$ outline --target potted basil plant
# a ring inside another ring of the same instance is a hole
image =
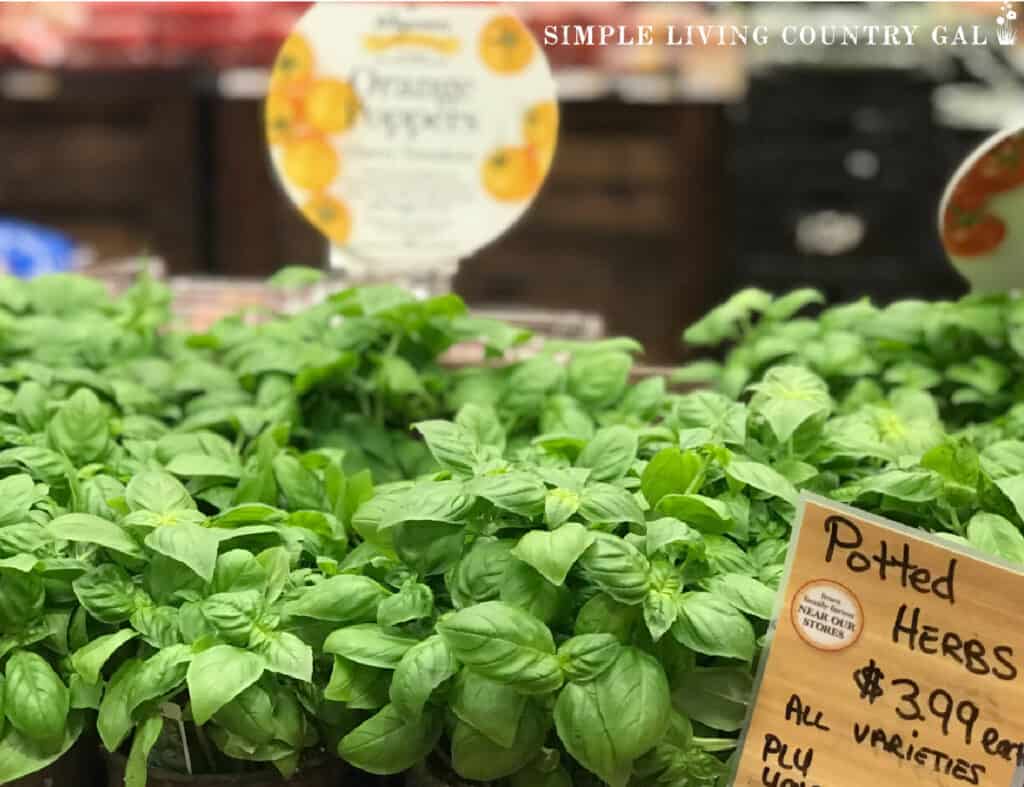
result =
[[[731,482],[722,471],[729,455],[680,450],[670,427],[642,443],[640,430],[614,425],[585,436],[553,435],[506,456],[506,428],[494,411],[474,406],[451,422],[433,421],[416,425],[443,471],[411,483],[384,486],[355,512],[351,525],[390,567],[389,577],[407,576],[396,594],[378,601],[376,619],[339,626],[324,640],[323,651],[335,658],[325,696],[364,714],[365,720],[340,740],[339,754],[357,768],[380,774],[408,771],[409,786],[454,787],[484,783],[513,787],[694,785],[712,787],[724,779],[751,686],[752,663],[772,605],[777,566],[758,568],[742,549],[751,534],[735,520],[749,510],[750,498],[769,499],[761,490]],[[776,517],[783,521],[789,501],[782,500]],[[712,497],[737,499],[734,508]]]

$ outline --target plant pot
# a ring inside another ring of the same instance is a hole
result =
[[[364,787],[365,782],[361,781],[345,763],[335,759],[318,759],[298,771],[295,775],[286,779],[273,769],[231,774],[202,774],[193,776],[154,768],[149,769],[147,787],[242,787]],[[123,755],[107,753],[108,787],[123,787],[126,759]],[[63,787],[64,783],[58,782],[51,787]]]
[[[95,737],[83,734],[72,748],[63,756],[49,766],[35,773],[10,782],[6,787],[64,787],[69,784],[78,787],[100,787],[105,784],[104,777],[105,764],[100,754],[99,744]]]
[[[463,780],[435,756],[425,762],[421,762],[405,773],[404,787],[486,787],[486,783],[476,782],[471,783]]]

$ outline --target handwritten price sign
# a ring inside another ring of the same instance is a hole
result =
[[[757,698],[744,736],[734,783],[736,787],[921,787],[973,785],[1024,787],[1024,628],[1021,624],[1020,602],[1024,597],[1024,573],[931,536],[810,496],[805,496],[792,541],[791,561],[770,646],[764,661]]]

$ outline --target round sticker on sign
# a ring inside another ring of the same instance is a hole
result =
[[[864,623],[863,611],[859,601],[852,591],[839,583],[822,579],[807,583],[795,594],[791,607],[791,621],[797,633],[806,643],[819,650],[832,651],[844,650],[855,644],[863,631]]]
[[[524,213],[542,185],[554,155],[559,119],[554,83],[544,53],[517,16],[499,6],[473,6],[322,3],[307,11],[284,44],[274,65],[266,106],[266,129],[274,166],[285,190],[308,220],[344,253],[347,267],[378,273],[457,262],[501,235]]]
[[[941,235],[946,252],[962,276],[967,279],[975,292],[990,293],[1024,289],[1024,130],[1003,131],[989,139],[965,161],[950,181],[941,203],[939,215]]]

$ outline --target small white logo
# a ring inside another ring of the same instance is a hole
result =
[[[1002,3],[1001,12],[997,19],[997,36],[999,43],[1005,46],[1011,46],[1016,43],[1017,35],[1016,23],[1017,13],[1012,0],[1008,0]]]

